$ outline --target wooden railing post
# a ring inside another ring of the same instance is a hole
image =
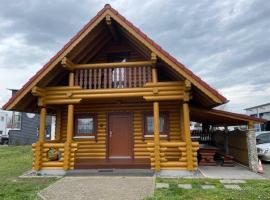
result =
[[[36,141],[35,154],[35,159],[34,164],[35,162],[34,168],[35,170],[39,170],[41,169],[42,161],[43,148],[43,144],[45,140],[46,121],[46,107],[41,107],[40,112],[40,116],[39,133],[39,137],[37,143]]]
[[[73,134],[73,132],[74,124],[73,126],[74,120],[74,105],[71,104],[69,105],[68,106],[67,126],[67,133],[65,145],[64,150],[64,170],[68,170],[70,167],[70,160],[71,146]]]

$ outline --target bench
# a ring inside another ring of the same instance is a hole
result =
[[[234,157],[230,155],[223,152],[218,151],[217,154],[222,160],[222,164],[220,165],[224,166],[233,167],[235,166],[234,160]]]

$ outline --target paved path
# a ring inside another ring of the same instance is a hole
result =
[[[40,196],[50,200],[74,200],[72,199],[81,200],[135,200],[144,199],[145,197],[153,195],[155,186],[154,181],[154,177],[123,177],[119,176],[109,177],[105,176],[95,177],[65,177],[46,188],[40,192]]]
[[[270,179],[270,162],[265,162],[264,161],[263,166],[264,171],[263,176],[269,179]]]
[[[212,166],[199,166],[199,169],[204,176],[208,178],[221,179],[265,179],[262,175],[255,173],[249,170],[249,169],[239,165],[234,166],[236,167],[230,167]]]

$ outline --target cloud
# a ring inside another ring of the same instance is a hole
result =
[[[115,0],[110,2],[112,6],[173,55],[203,79],[231,100],[225,108],[234,111],[240,111],[246,107],[270,101],[270,94],[269,90],[270,58],[269,54],[270,50],[270,2],[260,0],[218,1],[204,0],[200,1],[194,0],[189,1],[133,0],[129,1],[121,0]],[[3,0],[0,10],[0,89],[1,95],[0,104],[4,103],[9,95],[5,88],[19,88],[29,78],[57,51],[92,17],[102,8],[107,1],[89,0],[78,1],[74,0],[40,1],[27,0],[23,1],[15,1]],[[16,73],[15,78],[11,73]]]

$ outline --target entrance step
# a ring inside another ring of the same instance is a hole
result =
[[[75,165],[74,168],[77,169],[149,169],[151,168],[150,161],[149,159],[78,159],[75,161]]]
[[[67,171],[66,176],[152,176],[154,175],[154,171],[150,169],[73,169],[75,170],[71,170]]]

